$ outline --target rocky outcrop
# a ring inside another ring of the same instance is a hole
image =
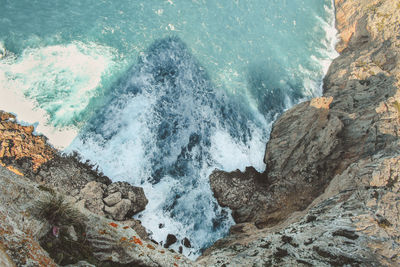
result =
[[[267,165],[266,172],[259,174],[249,168],[243,173],[238,172],[228,173],[216,171],[210,177],[211,186],[219,203],[232,209],[235,220],[241,223],[232,228],[230,237],[219,241],[207,251],[199,263],[219,266],[226,264],[241,266],[245,257],[247,265],[318,266],[395,266],[400,265],[400,236],[399,227],[400,201],[397,196],[400,184],[398,176],[400,113],[399,67],[400,51],[400,40],[398,36],[398,22],[400,18],[400,5],[396,1],[382,0],[371,1],[335,0],[337,24],[341,40],[337,47],[341,55],[334,60],[324,80],[324,96],[297,105],[285,113],[274,123],[264,160]]]
[[[46,187],[33,182],[25,177],[15,174],[0,166],[0,263],[5,262],[6,266],[54,266],[64,265],[73,266],[193,266],[193,263],[181,255],[170,251],[150,241],[141,238],[138,233],[131,226],[129,222],[117,222],[95,214],[76,203],[70,201],[68,197],[63,198],[61,194]],[[45,212],[49,206],[53,207],[49,212]],[[57,201],[61,196],[62,201]]]
[[[38,136],[34,134],[34,126],[25,126],[15,123],[15,116],[11,114],[0,111],[0,164],[7,167],[14,172],[20,172],[15,165],[23,166],[26,169],[31,169],[34,171],[38,169],[42,164],[52,159],[55,154],[55,150],[50,147],[46,142],[46,138],[43,136]]]
[[[15,121],[15,116],[6,112],[0,111],[0,163],[18,175],[24,175],[31,180],[56,191],[71,197],[71,201],[78,202],[92,212],[99,215],[107,216],[119,221],[131,221],[132,216],[145,209],[148,201],[142,188],[133,186],[126,182],[120,182],[112,183],[110,179],[92,168],[94,167],[86,163],[82,163],[77,155],[67,156],[62,155],[46,143],[45,137],[33,133],[33,126],[22,126]],[[110,202],[110,194],[121,194],[121,199],[114,203]],[[135,224],[142,236],[148,238],[139,222],[137,220]]]
[[[0,164],[24,179],[25,177],[38,185],[40,189],[53,194],[64,195],[68,202],[93,213],[119,222],[127,228],[134,229],[137,237],[143,240],[148,240],[148,236],[146,231],[139,221],[132,218],[133,215],[145,209],[148,201],[142,188],[133,186],[126,182],[120,182],[112,183],[110,179],[97,171],[90,164],[82,163],[77,155],[64,156],[47,144],[45,137],[34,134],[32,126],[23,126],[16,122],[15,115],[0,111]],[[40,195],[33,193],[30,202],[40,199]],[[39,250],[43,250],[38,243],[38,238],[32,240]],[[2,193],[7,197],[9,193],[4,186]],[[20,258],[26,260],[27,255],[22,254]],[[26,264],[18,261],[18,266]],[[22,200],[29,202],[27,198]],[[24,237],[20,236],[14,240]]]

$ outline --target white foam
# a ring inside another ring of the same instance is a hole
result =
[[[67,45],[59,45],[36,48],[28,48],[18,57],[8,52],[6,57],[0,60],[0,109],[17,114],[18,120],[36,125],[36,131],[46,135],[49,139],[50,143],[59,148],[66,147],[76,135],[78,129],[74,125],[80,114],[87,106],[91,98],[96,95],[97,89],[102,86],[102,77],[110,72],[115,64],[114,60],[116,51],[108,47],[98,45],[93,43],[85,44],[81,42],[74,42]]]
[[[259,171],[264,171],[265,167],[263,161],[265,149],[265,141],[262,137],[259,128],[253,132],[253,138],[246,144],[240,143],[236,141],[225,131],[220,130],[215,133],[211,138],[212,145],[211,146],[210,153],[217,164],[220,165],[223,170],[228,171],[239,169],[243,172],[246,166],[253,166]],[[268,129],[264,129],[262,130],[268,131]]]

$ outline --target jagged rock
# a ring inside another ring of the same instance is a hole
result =
[[[171,234],[168,234],[166,240],[165,244],[164,245],[165,248],[168,248],[175,243],[176,243],[177,239],[175,235]]]
[[[106,206],[104,210],[105,210],[105,212],[111,215],[113,219],[121,221],[124,220],[124,219],[130,210],[132,205],[130,200],[128,199],[123,199],[115,205],[111,207]]]
[[[122,224],[126,227],[127,226],[135,230],[135,231],[139,236],[141,238],[145,240],[150,240],[147,232],[145,228],[141,223],[139,220],[134,219],[130,219],[128,220],[122,221],[121,224]],[[157,242],[156,244],[158,244]]]
[[[99,216],[84,209],[80,210],[85,219],[82,221],[85,225],[84,229],[76,230],[78,242],[71,241],[67,238],[56,238],[51,233],[52,227],[42,219],[34,218],[28,211],[35,207],[35,201],[49,195],[48,191],[26,178],[13,173],[0,166],[0,263],[11,258],[17,266],[45,266],[53,267],[60,266],[49,256],[50,252],[64,266],[172,266],[198,266],[180,254],[173,253],[152,242],[140,237],[137,232],[123,223],[116,223],[107,219],[103,216]],[[42,243],[38,240],[46,240],[50,245]],[[70,258],[71,254],[78,258]],[[8,255],[3,257],[3,252]],[[44,246],[49,252],[45,251]]]
[[[189,239],[185,237],[182,241],[182,244],[187,248],[191,248],[191,243]]]
[[[122,196],[121,192],[116,192],[112,194],[111,194],[105,198],[103,199],[104,203],[108,206],[113,206],[122,200]]]
[[[135,214],[139,212],[144,210],[148,202],[147,198],[146,197],[142,188],[133,186],[126,182],[115,182],[117,183],[113,183],[108,186],[105,192],[105,196],[107,197],[112,194],[119,192],[121,193],[122,198],[131,200],[131,206],[127,214],[126,215],[127,217],[131,217]]]
[[[218,202],[223,207],[228,206],[232,211],[232,215],[236,223],[239,223],[251,220],[253,215],[257,213],[262,207],[264,204],[259,199],[267,193],[265,190],[268,186],[267,181],[263,175],[259,173],[252,167],[248,167],[244,173],[238,170],[230,173],[216,170],[210,176],[210,185],[213,191],[214,195]]]
[[[261,176],[266,180],[266,188],[256,190],[256,195],[266,191],[264,200],[259,196],[244,200],[242,206],[235,196],[246,194],[248,190],[242,186],[244,182],[237,178],[238,174],[216,173],[234,195],[216,194],[218,201],[222,202],[228,199],[234,213],[243,209],[251,210],[248,223],[256,223],[259,227],[270,226],[262,229],[236,226],[232,229],[230,237],[217,241],[197,262],[205,266],[243,265],[243,259],[250,266],[400,266],[399,217],[400,200],[397,196],[400,189],[399,149],[400,123],[400,40],[398,36],[398,21],[400,17],[400,7],[397,2],[388,0],[359,1],[355,0],[335,0],[337,24],[341,40],[337,48],[341,55],[332,62],[324,81],[324,96],[301,104],[287,111],[275,122],[267,148],[265,158],[267,169]],[[243,180],[259,176],[247,172],[240,174]],[[265,203],[266,207],[258,210],[254,208],[263,205],[257,202]],[[220,183],[211,180],[211,185]],[[255,182],[246,182],[254,187]],[[230,177],[236,182],[229,182]]]
[[[15,116],[6,112],[0,111],[0,164],[3,166],[9,166],[19,174],[25,169],[31,171],[29,172],[37,171],[40,166],[53,158],[56,153],[54,149],[47,145],[45,136],[38,136],[33,134],[34,128],[33,126],[23,126],[15,122]]]
[[[85,201],[85,207],[92,212],[96,214],[103,215],[104,215],[104,205],[103,201],[104,189],[105,188],[104,184],[97,182],[94,181],[87,183],[85,187],[81,190],[80,194],[81,196]]]
[[[239,171],[228,173],[216,171],[210,176],[210,184],[216,198],[221,206],[227,206],[233,211],[232,215],[236,223],[255,222],[258,227],[262,227],[275,224],[288,216],[292,212],[306,208],[324,189],[330,180],[331,174],[339,163],[340,151],[336,149],[340,143],[338,136],[344,125],[337,116],[330,113],[329,106],[333,99],[321,97],[298,105],[281,116],[274,125],[266,151],[265,160],[267,168],[263,174],[259,173],[253,168],[246,168],[244,173]],[[326,164],[335,160],[337,164]]]
[[[92,169],[93,167],[87,164],[80,162],[78,157],[74,156],[63,156],[57,155],[51,160],[50,160],[41,166],[36,174],[32,175],[27,174],[27,177],[33,180],[39,177],[42,182],[55,188],[59,191],[65,194],[75,196],[89,182],[95,181],[107,185],[111,184],[111,179]]]

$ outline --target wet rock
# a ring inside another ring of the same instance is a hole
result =
[[[172,234],[168,234],[166,240],[165,244],[164,245],[165,248],[169,248],[172,244],[176,243],[177,239],[175,235]]]
[[[258,200],[268,193],[265,190],[268,186],[266,177],[259,173],[252,167],[247,167],[244,173],[238,170],[230,173],[216,170],[210,175],[210,185],[215,197],[220,205],[223,207],[229,207],[232,211],[232,215],[236,223],[240,223],[253,220],[254,216],[262,207],[265,204]]]
[[[182,244],[187,248],[191,248],[191,244],[189,239],[185,237],[182,241]]]

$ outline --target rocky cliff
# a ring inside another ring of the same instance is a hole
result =
[[[140,222],[129,218],[146,207],[147,201],[142,189],[125,183],[114,183],[74,157],[64,157],[48,145],[44,137],[35,135],[32,127],[19,125],[12,114],[0,112],[0,265],[9,266],[195,266],[400,266],[400,152],[399,148],[400,120],[399,62],[400,56],[400,1],[388,0],[335,0],[336,17],[340,40],[337,46],[340,56],[334,60],[325,78],[323,96],[297,105],[283,114],[274,124],[265,154],[266,172],[260,173],[250,166],[243,172],[237,171],[230,173],[215,171],[210,177],[210,185],[220,205],[231,207],[237,225],[232,226],[230,236],[218,241],[194,262],[149,240]]]
[[[216,243],[199,262],[203,264],[220,266],[228,263],[242,266],[245,258],[248,265],[271,265],[360,266],[400,266],[400,219],[399,176],[400,93],[399,89],[400,29],[400,2],[389,0],[364,1],[348,0],[335,0],[336,16],[340,39],[337,48],[341,55],[333,61],[324,80],[323,96],[300,104],[286,112],[274,123],[264,160],[267,166],[265,173],[259,173],[248,167],[244,173],[238,171],[230,173],[215,171],[210,178],[211,187],[219,203],[232,209],[235,221],[239,224],[232,228],[231,236]]]
[[[112,183],[110,179],[95,171],[90,165],[82,163],[75,157],[65,157],[47,144],[45,137],[35,135],[33,127],[18,124],[13,115],[0,111],[0,266],[7,266],[158,266],[189,265],[190,261],[179,254],[168,250],[149,240],[146,231],[137,220],[131,219],[133,215],[143,210],[148,202],[142,189],[123,182]]]

